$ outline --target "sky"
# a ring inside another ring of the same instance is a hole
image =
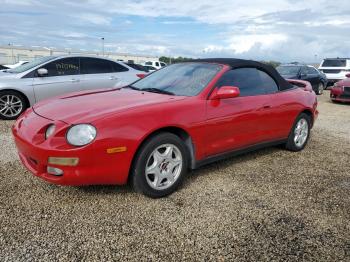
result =
[[[214,57],[234,57],[258,60],[272,60],[284,62],[298,61],[303,62],[317,62],[326,57],[350,57],[350,3],[345,0],[217,0],[175,0],[171,1],[153,0],[0,0],[0,45],[6,45],[10,43],[14,45],[68,48],[79,50],[100,51],[102,47],[101,37],[105,38],[104,43],[106,51],[159,56]]]

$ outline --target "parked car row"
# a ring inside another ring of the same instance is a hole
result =
[[[322,61],[318,70],[313,66],[296,63],[287,64],[281,65],[277,68],[278,72],[286,79],[296,79],[305,80],[310,82],[316,94],[321,95],[324,89],[331,85],[330,97],[333,102],[350,102],[350,58],[327,58]]]

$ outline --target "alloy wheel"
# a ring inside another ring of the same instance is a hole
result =
[[[309,132],[309,128],[307,120],[303,118],[301,118],[296,125],[295,129],[294,130],[294,141],[296,146],[300,148],[304,146],[304,145],[307,140]]]
[[[164,190],[172,186],[176,182],[180,175],[183,167],[183,157],[178,147],[172,144],[164,144],[157,147],[150,155],[146,163],[145,174],[148,185],[152,188],[156,190]]]
[[[5,117],[8,118],[12,118],[17,116],[22,112],[23,106],[22,100],[18,97],[14,95],[4,95],[0,97],[0,114]]]

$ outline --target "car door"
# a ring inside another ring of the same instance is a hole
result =
[[[120,87],[129,83],[136,80],[136,76],[130,80],[130,76],[126,73],[130,70],[129,69],[119,64],[109,60],[97,58],[87,57],[80,57],[81,75],[81,79],[84,90],[99,89]]]
[[[300,96],[296,89],[297,87],[289,89],[280,91],[270,94],[271,102],[271,111],[270,115],[268,119],[270,127],[270,133],[271,137],[275,140],[280,140],[287,139],[289,135],[290,131],[295,120],[298,115],[303,108],[303,107],[298,100]]]
[[[34,72],[33,87],[35,95],[36,101],[39,101],[51,97],[81,90],[79,71],[79,59],[76,57],[67,57],[50,62],[46,64],[41,67],[47,69],[48,74],[44,76],[40,76]]]
[[[207,156],[214,155],[242,148],[260,143],[265,140],[265,136],[264,132],[268,129],[266,120],[269,116],[271,106],[269,94],[266,94],[259,71],[254,68],[240,68],[227,71],[218,82],[216,89],[225,86],[237,86],[240,90],[240,96],[236,98],[232,98],[217,100],[207,100]]]
[[[317,71],[318,70],[313,70],[313,68],[305,66],[305,67],[302,68],[301,79],[306,81],[310,82],[313,88],[316,88],[318,86],[319,82],[319,75]]]

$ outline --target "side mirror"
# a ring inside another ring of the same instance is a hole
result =
[[[213,100],[218,99],[225,99],[239,97],[240,93],[240,91],[238,87],[232,86],[223,86],[218,89],[215,90],[212,94],[210,98],[211,99]]]
[[[43,77],[47,75],[48,75],[48,70],[44,68],[41,68],[37,70],[37,73],[39,77]]]
[[[350,78],[350,73],[349,73],[345,75],[347,77],[345,78]]]

